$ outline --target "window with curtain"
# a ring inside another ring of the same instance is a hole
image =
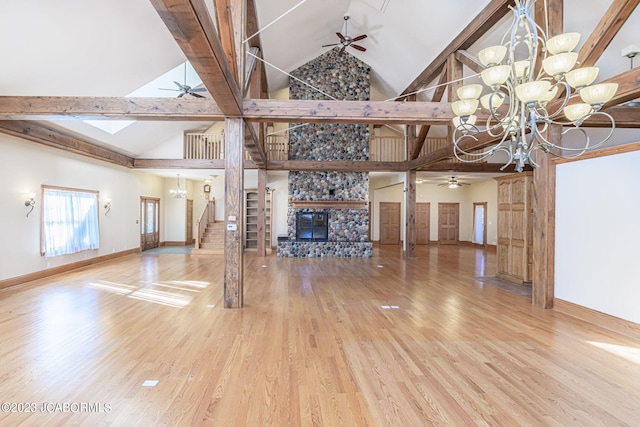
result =
[[[98,192],[81,190],[43,187],[42,208],[42,219],[43,223],[41,247],[41,255],[46,256],[55,256],[74,253],[86,250],[99,248]]]

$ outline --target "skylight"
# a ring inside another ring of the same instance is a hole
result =
[[[183,85],[187,85],[193,88],[197,87],[203,83],[189,62],[186,61],[157,78],[130,93],[125,97],[154,97],[158,98],[163,97],[169,98],[178,96],[181,92],[180,88],[176,83]],[[135,122],[126,120],[84,120],[84,122],[113,135]]]

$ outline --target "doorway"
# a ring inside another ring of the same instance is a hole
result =
[[[400,209],[401,203],[380,202],[380,244],[391,245],[396,245],[400,243]]]
[[[416,203],[416,245],[428,245],[430,240],[430,203]]]
[[[160,199],[156,198],[149,198],[141,197],[141,209],[140,213],[141,235],[141,240],[140,245],[142,251],[159,247],[159,205]]]
[[[441,245],[455,245],[459,243],[459,203],[438,203],[438,243]]]
[[[195,242],[193,230],[193,207],[194,201],[191,199],[186,199],[186,229],[185,244],[190,245]]]
[[[486,216],[487,206],[486,202],[480,203],[473,203],[473,234],[472,243],[476,245],[482,246],[486,246],[487,230]]]

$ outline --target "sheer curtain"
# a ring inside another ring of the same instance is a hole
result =
[[[98,196],[98,192],[44,188],[42,205],[43,215],[43,236],[41,246],[41,255],[46,256],[54,256],[73,253],[85,250],[99,248]]]

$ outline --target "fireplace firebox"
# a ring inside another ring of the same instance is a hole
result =
[[[298,212],[296,216],[296,240],[301,241],[328,241],[328,212]]]

